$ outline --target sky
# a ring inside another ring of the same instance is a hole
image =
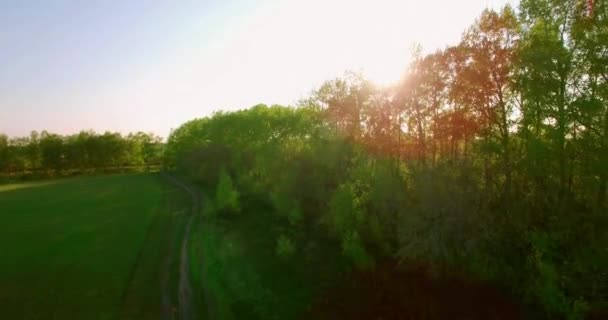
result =
[[[260,103],[290,105],[304,97],[323,82],[341,75],[348,70],[362,72],[381,86],[398,80],[406,69],[414,45],[420,45],[426,53],[458,42],[463,31],[474,22],[484,8],[499,8],[508,2],[516,7],[516,0],[231,0],[0,0],[0,132],[13,136],[25,136],[32,130],[69,134],[83,130],[131,132],[138,131],[151,132],[164,137],[185,121],[210,115],[215,111],[241,109]]]

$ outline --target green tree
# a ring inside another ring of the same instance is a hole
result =
[[[49,170],[57,171],[63,169],[65,157],[64,156],[64,142],[62,137],[55,134],[51,134],[46,131],[43,131],[40,136],[40,142],[41,158],[43,167]]]
[[[9,171],[9,154],[8,141],[8,137],[4,134],[0,134],[0,171],[6,172]]]
[[[513,112],[515,105],[515,94],[512,87],[513,67],[513,59],[519,38],[517,17],[511,7],[507,6],[500,12],[485,10],[479,19],[467,32],[464,36],[462,44],[469,53],[470,62],[468,66],[474,76],[471,90],[476,97],[475,108],[482,125],[482,135],[489,150],[496,150],[492,146],[496,141],[499,145],[498,152],[501,158],[502,165],[504,198],[509,200],[511,191],[513,163],[512,154],[513,145],[511,135],[514,123]]]
[[[222,169],[219,176],[219,181],[216,190],[215,198],[214,207],[217,211],[221,212],[221,211],[233,213],[239,211],[239,193],[235,188],[233,184],[232,180],[230,176],[225,169]]]

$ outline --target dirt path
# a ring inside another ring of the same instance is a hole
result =
[[[187,192],[192,197],[192,204],[190,216],[186,225],[184,235],[181,244],[179,268],[178,302],[177,318],[186,320],[193,319],[194,312],[192,302],[192,287],[190,279],[190,267],[188,250],[188,246],[192,225],[195,217],[200,211],[200,196],[189,186],[170,175],[165,175],[167,179]],[[168,296],[167,291],[162,296]],[[174,314],[170,316],[172,320],[175,316]]]
[[[190,267],[188,249],[188,245],[192,223],[194,219],[194,214],[192,214],[188,221],[182,242],[180,256],[179,278],[178,301],[180,319],[188,320],[193,318],[192,301],[192,289],[190,279]],[[195,211],[193,205],[193,211]]]
[[[189,194],[192,200],[192,205],[181,244],[179,267],[178,300],[177,304],[178,306],[177,310],[168,310],[169,312],[163,314],[171,315],[168,318],[163,316],[166,319],[198,319],[201,315],[196,313],[194,309],[192,284],[190,278],[190,260],[188,247],[190,240],[190,235],[195,219],[202,218],[201,205],[202,199],[200,194],[191,186],[170,175],[165,174],[166,178],[175,185],[184,190]],[[206,309],[205,319],[216,319],[215,299],[210,293],[209,289],[206,285],[206,273],[201,271],[201,287]],[[170,301],[170,293],[168,289],[163,294],[163,301]]]

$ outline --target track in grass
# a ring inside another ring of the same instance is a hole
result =
[[[189,196],[157,175],[138,174],[84,177],[26,184],[0,186],[0,251],[2,255],[0,262],[0,309],[4,319],[38,318],[51,319],[157,319],[161,314],[163,300],[172,309],[176,308],[179,271],[179,251],[191,204]],[[163,299],[162,292],[169,292]],[[166,318],[175,316],[169,313]]]
[[[187,192],[192,200],[192,205],[189,216],[181,242],[180,250],[178,296],[177,301],[179,313],[179,318],[188,320],[193,318],[192,293],[192,288],[190,278],[190,263],[188,257],[188,246],[190,239],[190,232],[195,216],[199,211],[200,198],[198,194],[189,186],[169,175],[164,176],[175,185]]]

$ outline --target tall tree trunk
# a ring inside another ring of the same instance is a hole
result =
[[[418,136],[418,160],[422,162],[423,167],[426,167],[426,148],[425,135],[422,116],[418,102],[417,101],[415,107]]]
[[[437,125],[438,111],[438,102],[436,97],[434,97],[433,106],[433,131],[432,152],[432,165],[434,168],[436,164],[437,148],[437,139],[438,129]]]
[[[426,162],[425,151],[426,147],[425,142],[425,137],[424,130],[422,124],[422,122],[420,118],[417,119],[418,133],[418,145],[419,143],[418,149],[418,153],[419,159],[424,167],[425,165],[426,167]]]
[[[608,166],[608,106],[604,116],[604,124],[602,142],[600,153],[600,166],[599,183],[599,187],[597,197],[597,203],[596,207],[599,209],[603,209],[605,207],[606,199],[606,195],[608,192],[608,175],[607,171],[606,166]]]
[[[504,197],[505,205],[510,205],[511,188],[512,180],[511,163],[510,137],[509,133],[508,120],[508,115],[506,106],[501,88],[499,87],[498,93],[499,97],[501,124],[501,138],[503,157],[503,169],[505,177],[504,193]]]
[[[560,82],[561,80],[558,101],[558,116],[557,114],[558,135],[557,139],[558,155],[559,185],[559,198],[561,202],[565,194],[566,190],[566,163],[565,146],[566,124],[565,96],[566,86],[566,82],[564,77],[561,77]]]
[[[401,146],[402,132],[401,128],[402,126],[401,114],[399,113],[397,118],[398,120],[397,119],[398,128],[397,126],[398,132],[397,153],[400,160],[402,159],[402,150]]]

